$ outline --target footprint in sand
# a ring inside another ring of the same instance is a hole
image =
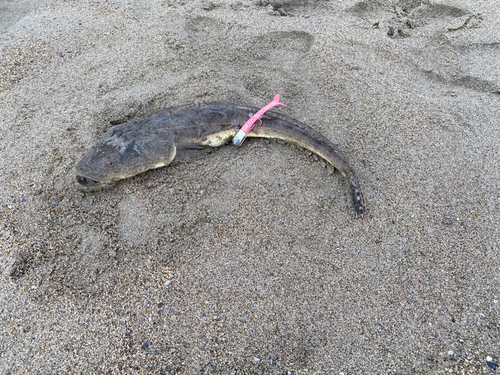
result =
[[[446,31],[457,30],[466,27],[476,27],[480,21],[481,17],[464,9],[444,4],[432,4],[427,1],[411,0],[399,0],[390,10],[393,16],[388,20],[378,21],[374,23],[376,28],[383,22],[387,36],[394,38],[403,38],[411,36],[413,29],[424,28],[428,27],[433,30],[439,30]],[[361,1],[348,9],[348,11],[361,17],[365,17],[376,14],[381,11],[384,7],[375,3]]]
[[[307,16],[317,11],[322,11],[323,7],[321,2],[316,1],[304,0],[280,0],[262,1],[262,0],[257,2],[257,5],[264,6],[267,8],[269,14],[275,16]]]

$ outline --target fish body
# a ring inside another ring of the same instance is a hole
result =
[[[208,147],[219,147],[231,142],[239,129],[258,109],[228,104],[198,104],[177,107],[166,110],[144,119],[135,119],[112,128],[92,147],[76,166],[77,182],[84,187],[106,184],[133,176],[148,170],[168,165],[175,159],[185,159]],[[274,112],[269,112],[261,118],[263,123],[250,131],[246,137],[270,138],[279,139],[298,145],[315,153],[337,168],[347,180],[349,185],[354,209],[357,216],[363,217],[365,213],[365,203],[356,172],[344,157],[328,139],[310,127],[298,121]]]

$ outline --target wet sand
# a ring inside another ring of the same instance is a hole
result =
[[[493,373],[500,362],[500,214],[500,15],[494,2],[348,1],[78,1],[0,2],[0,258],[0,369],[2,373],[74,373],[255,374],[470,373]],[[354,219],[347,186],[341,175],[309,152],[280,142],[250,139],[240,148],[229,145],[191,161],[148,172],[97,191],[83,191],[76,185],[74,167],[86,151],[114,123],[153,114],[169,107],[194,102],[226,102],[262,108],[277,92],[288,106],[277,110],[310,125],[332,140],[358,171],[367,202],[366,218]]]

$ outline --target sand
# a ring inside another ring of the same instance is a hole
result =
[[[500,14],[495,1],[307,1],[43,0],[37,1],[0,1],[0,371],[4,374],[36,373],[129,374],[270,374],[493,373],[500,362],[500,173]],[[278,93],[289,108],[278,110],[309,125],[331,139],[356,168],[366,196],[368,213],[362,221],[353,217],[347,185],[341,175],[309,152],[280,142],[248,139],[242,147],[226,146],[193,161],[151,171],[94,192],[81,191],[76,184],[74,166],[87,150],[114,123],[149,115],[173,106],[195,102],[223,102],[262,107]]]

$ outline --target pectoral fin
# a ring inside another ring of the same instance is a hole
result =
[[[175,160],[178,161],[186,160],[192,158],[194,158],[205,152],[206,152],[206,147],[202,146],[198,144],[176,144],[176,153]]]

